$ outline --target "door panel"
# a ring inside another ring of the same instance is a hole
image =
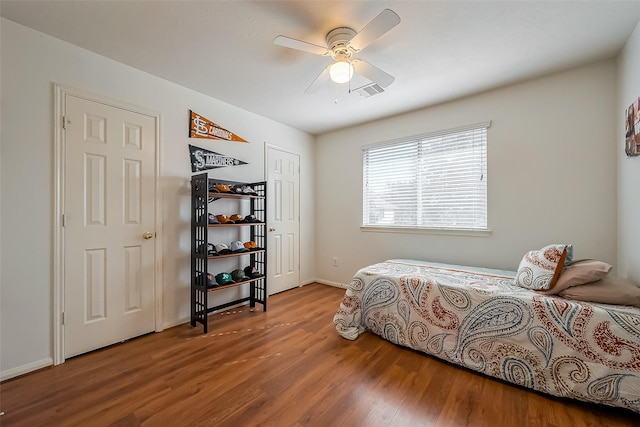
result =
[[[300,273],[299,268],[299,231],[300,227],[299,214],[299,156],[273,148],[267,148],[267,175],[269,201],[268,206],[268,246],[269,250],[268,283],[269,295],[299,286]]]
[[[155,236],[155,194],[156,118],[66,94],[65,99],[65,160],[64,177],[65,187],[64,212],[64,329],[65,357],[70,357],[153,331],[155,327],[155,265],[154,241],[151,237]],[[144,232],[151,233],[145,239]]]

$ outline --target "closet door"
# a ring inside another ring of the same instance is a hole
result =
[[[268,289],[269,295],[300,286],[300,256],[299,252],[300,218],[299,212],[300,200],[299,188],[300,182],[299,168],[300,162],[299,155],[268,147],[267,152],[267,192],[268,196],[267,211],[267,242],[268,254],[267,259]]]
[[[64,358],[70,357],[150,332],[155,330],[154,286],[155,278],[155,192],[156,118],[116,107],[65,94],[65,120],[64,275]]]

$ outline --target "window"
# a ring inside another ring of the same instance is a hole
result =
[[[363,152],[363,227],[415,228],[463,230],[487,230],[487,132],[490,122],[452,130],[442,131],[364,147]]]

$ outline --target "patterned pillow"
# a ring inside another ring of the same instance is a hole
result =
[[[516,277],[514,283],[519,286],[529,289],[536,290],[545,290],[550,288],[556,283],[564,265],[566,254],[566,245],[560,244],[554,244],[546,246],[539,250],[530,251],[525,254],[519,265]]]

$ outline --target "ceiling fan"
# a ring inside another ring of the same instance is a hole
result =
[[[326,35],[327,46],[321,46],[280,35],[274,38],[273,42],[277,45],[318,55],[331,57],[336,61],[327,66],[305,91],[305,93],[314,93],[326,82],[331,80],[337,83],[346,83],[352,79],[354,72],[361,75],[384,88],[388,87],[395,79],[394,77],[362,59],[353,57],[359,52],[388,31],[400,23],[400,18],[395,12],[389,9],[385,9],[371,21],[359,32],[347,27],[339,27],[332,30]]]

